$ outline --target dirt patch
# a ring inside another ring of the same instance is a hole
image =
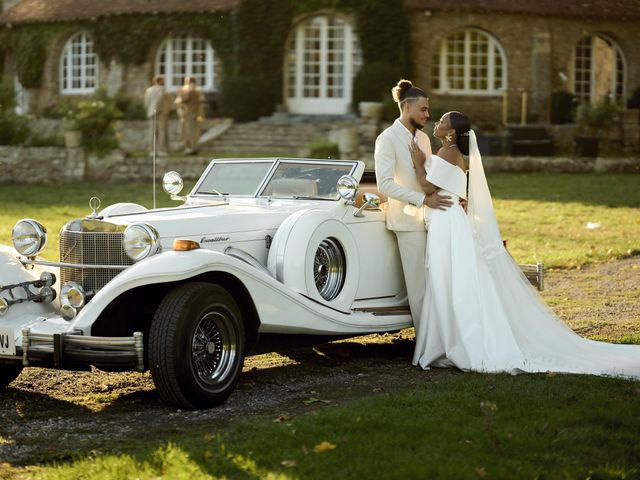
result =
[[[190,429],[194,424],[223,425],[253,416],[262,415],[277,417],[284,414],[296,414],[365,397],[385,394],[450,375],[462,374],[453,370],[436,369],[425,372],[410,365],[413,347],[413,329],[408,329],[394,334],[370,335],[323,345],[249,357],[235,392],[224,405],[211,410],[195,412],[177,410],[162,404],[148,373],[65,372],[28,367],[0,396],[0,475],[3,461],[15,466],[65,459],[78,450],[118,449],[120,442],[132,439],[162,438],[163,433]],[[583,335],[616,339],[631,335],[640,338],[640,256],[572,271],[548,272],[544,296],[560,316]]]

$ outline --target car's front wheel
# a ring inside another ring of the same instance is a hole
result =
[[[5,364],[0,362],[0,389],[4,388],[17,378],[21,372],[23,368],[22,364],[16,363],[9,363]]]
[[[235,301],[228,291],[219,285],[199,282],[182,285],[170,292],[159,305],[153,320],[149,335],[149,359],[152,376],[158,392],[164,401],[189,409],[209,408],[222,403],[232,393],[242,369],[245,345],[245,336],[242,315]]]

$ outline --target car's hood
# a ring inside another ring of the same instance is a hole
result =
[[[184,206],[173,208],[150,210],[137,213],[114,215],[105,217],[103,221],[118,225],[125,226],[135,223],[145,223],[154,227],[159,233],[161,238],[182,237],[209,237],[213,235],[237,232],[263,231],[277,228],[287,216],[301,208],[300,202],[284,205],[259,205],[233,202],[207,205]]]

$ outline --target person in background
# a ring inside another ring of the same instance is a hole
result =
[[[165,80],[163,75],[155,75],[152,80],[152,85],[146,89],[144,97],[144,103],[150,123],[150,151],[153,155],[154,147],[154,114],[156,117],[155,123],[156,127],[155,134],[157,144],[157,156],[168,156],[169,148],[169,132],[168,127],[169,117],[172,107],[172,102],[165,88]]]
[[[204,121],[204,110],[203,112],[204,97],[201,89],[197,84],[196,78],[192,76],[185,77],[183,86],[178,93],[175,102],[180,124],[180,136],[184,144],[186,154],[196,154],[198,147],[197,147],[202,125]]]

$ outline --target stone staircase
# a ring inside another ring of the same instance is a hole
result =
[[[270,156],[308,156],[312,142],[327,141],[332,127],[332,123],[301,123],[275,124],[257,121],[256,122],[238,123],[233,124],[218,135],[201,142],[200,149],[220,155],[248,154]]]

